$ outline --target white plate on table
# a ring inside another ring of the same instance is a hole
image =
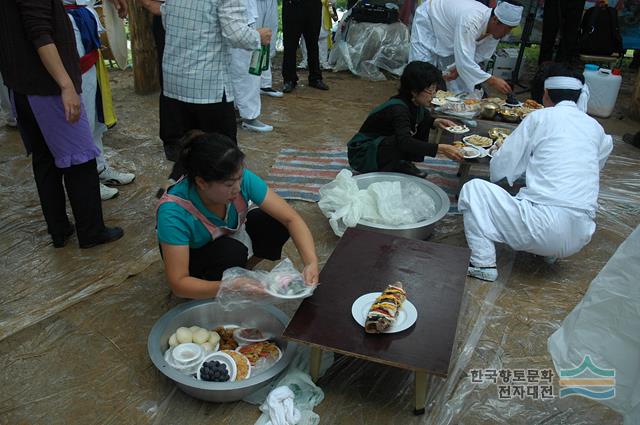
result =
[[[486,156],[480,151],[480,148],[478,148],[472,145],[468,145],[460,149],[463,151],[463,157],[466,159],[473,159],[478,158],[482,156]]]
[[[271,290],[267,285],[264,290],[270,295],[276,298],[285,299],[298,299],[305,298],[311,295],[315,288],[315,286],[309,286],[307,285],[306,289],[298,293],[289,295],[283,295]]]
[[[446,104],[448,102],[444,99],[438,98],[433,98],[430,103],[436,106],[442,106]]]
[[[445,130],[451,133],[456,134],[464,134],[470,131],[468,127],[465,125],[458,125],[454,126],[446,127]]]
[[[394,323],[382,333],[395,333],[403,331],[409,328],[416,322],[418,314],[414,305],[410,301],[405,300],[401,307],[397,317]],[[381,295],[381,292],[373,292],[371,293],[365,294],[356,299],[352,305],[352,315],[356,322],[363,327],[365,326],[366,319],[371,306],[377,297]]]

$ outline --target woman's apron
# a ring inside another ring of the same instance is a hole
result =
[[[236,228],[232,228],[214,225],[203,213],[198,210],[192,202],[177,196],[169,194],[168,189],[159,201],[157,207],[158,209],[163,203],[172,202],[177,204],[189,212],[201,222],[210,234],[213,241],[223,236],[227,236],[237,240],[247,247],[248,251],[248,258],[253,257],[252,243],[251,239],[246,230],[246,218],[248,213],[251,209],[240,193],[234,198],[233,203],[238,214],[238,222]],[[227,207],[227,215],[229,210]]]
[[[355,170],[361,173],[375,172],[379,170],[378,159],[378,148],[383,139],[390,136],[384,136],[369,134],[359,132],[347,143],[348,149],[348,160],[351,167]],[[406,103],[398,99],[393,98],[388,100],[371,111],[368,117],[394,105],[403,105],[407,107]],[[417,126],[424,118],[424,108],[419,107],[416,122]]]

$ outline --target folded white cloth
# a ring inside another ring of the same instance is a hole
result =
[[[265,404],[267,405],[270,418],[270,421],[266,425],[296,425],[301,419],[301,413],[294,405],[294,394],[288,386],[280,386],[271,391],[267,397]]]

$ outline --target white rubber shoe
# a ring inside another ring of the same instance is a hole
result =
[[[113,198],[117,196],[119,192],[118,189],[109,187],[105,185],[102,183],[100,183],[100,192],[101,200],[105,201]]]
[[[481,267],[469,266],[468,269],[467,275],[478,279],[491,282],[495,281],[498,277],[497,267]]]
[[[556,263],[558,259],[558,257],[552,256],[545,256],[544,258],[544,262],[547,264],[552,265]]]
[[[262,122],[257,119],[253,119],[249,120],[242,120],[242,128],[251,131],[259,132],[264,133],[273,131],[273,126],[268,125]]]
[[[107,185],[126,185],[132,182],[135,178],[135,174],[131,173],[120,172],[113,169],[107,166],[103,171],[99,173],[100,182]]]
[[[278,98],[283,97],[283,93],[280,91],[276,90],[271,87],[267,87],[265,88],[261,88],[260,93],[267,96],[274,97]]]

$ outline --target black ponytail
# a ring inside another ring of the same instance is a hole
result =
[[[245,155],[231,139],[221,134],[215,133],[205,133],[199,130],[194,130],[187,133],[181,140],[182,148],[176,166],[176,171],[188,178],[190,182],[194,183],[197,176],[208,182],[232,179],[242,166]]]

